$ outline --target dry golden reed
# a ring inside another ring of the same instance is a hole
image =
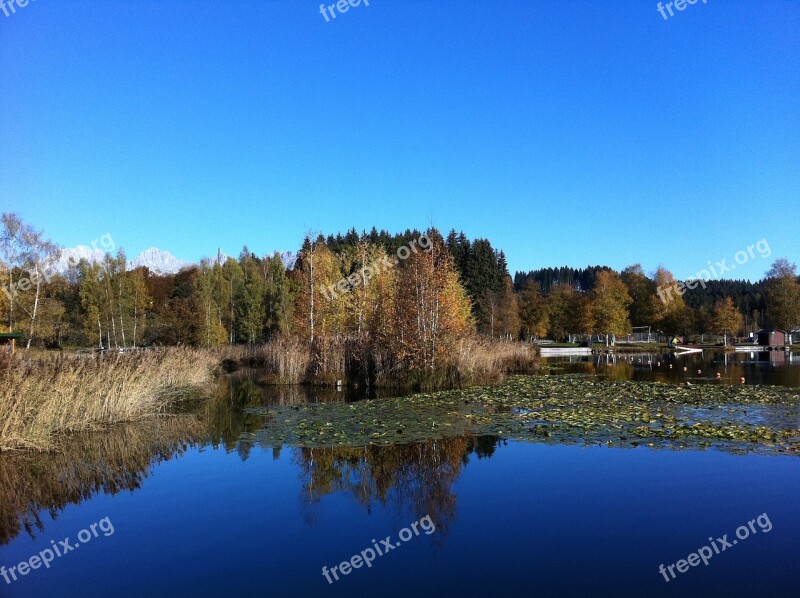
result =
[[[537,362],[535,349],[531,345],[519,342],[482,338],[469,338],[461,341],[458,348],[456,368],[467,383],[487,383],[497,381],[505,375],[513,373],[529,373],[534,370]]]
[[[265,381],[278,384],[298,384],[306,381],[312,358],[311,346],[303,343],[296,339],[282,336],[266,344],[228,346],[220,348],[220,356],[223,361],[239,366],[257,368],[261,370]]]
[[[61,433],[97,429],[111,424],[136,420],[166,411],[168,407],[210,380],[218,359],[211,353],[182,348],[120,354],[98,355],[39,354],[28,356],[23,352],[0,358],[0,449],[48,449],[53,447],[56,436]]]
[[[536,351],[530,344],[479,337],[460,340],[451,355],[451,360],[433,372],[410,370],[407,363],[397,359],[388,348],[350,338],[340,338],[317,341],[313,347],[295,339],[279,338],[267,344],[225,347],[220,350],[223,364],[230,372],[242,366],[261,369],[260,382],[270,384],[330,384],[338,380],[383,387],[447,388],[498,381],[510,373],[531,373],[537,365]]]

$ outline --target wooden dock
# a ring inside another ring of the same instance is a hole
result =
[[[540,349],[540,356],[545,357],[577,355],[591,355],[593,351],[588,347],[550,347],[542,346]]]
[[[783,351],[790,351],[790,346],[782,346],[748,345],[738,345],[734,347],[736,352],[760,352]]]

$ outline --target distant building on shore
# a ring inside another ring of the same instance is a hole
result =
[[[786,343],[786,336],[784,332],[776,329],[766,328],[765,329],[759,330],[757,334],[758,340],[758,345],[770,347],[783,347]]]

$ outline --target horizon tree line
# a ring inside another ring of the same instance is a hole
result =
[[[717,334],[726,338],[768,325],[790,331],[800,326],[800,289],[796,265],[783,258],[776,260],[761,282],[713,280],[703,289],[688,290],[666,304],[658,298],[657,289],[677,282],[671,272],[661,267],[649,277],[637,263],[618,273],[606,266],[548,268],[509,276],[505,255],[485,239],[472,240],[452,229],[445,239],[435,228],[425,232],[432,241],[431,251],[420,252],[333,300],[322,291],[372,264],[387,261],[401,247],[420,237],[421,231],[410,229],[396,235],[374,229],[359,233],[353,228],[344,235],[306,234],[294,268],[288,271],[278,255],[259,257],[245,246],[237,258],[217,256],[174,274],[158,275],[143,267],[130,269],[123,249],[95,264],[83,260],[60,275],[42,276],[43,265],[57,259],[60,248],[14,214],[3,214],[0,235],[0,319],[8,330],[25,332],[26,346],[123,348],[155,344],[205,346],[265,343],[285,336],[314,346],[319,360],[345,359],[333,346],[346,343],[367,362],[403,363],[421,369],[434,369],[450,360],[460,339],[476,334],[506,340],[567,339],[574,335],[611,337],[629,334],[632,327],[647,326],[666,335]]]

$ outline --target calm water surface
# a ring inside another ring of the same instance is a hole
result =
[[[545,362],[565,373],[586,373],[595,375],[602,379],[652,381],[650,382],[705,384],[709,383],[740,384],[743,377],[746,384],[774,385],[800,387],[800,353],[779,351],[767,352],[750,351],[744,352],[722,352],[705,350],[701,353],[678,355],[670,353],[612,354],[545,358]]]
[[[0,596],[230,596],[244,593],[269,596],[453,596],[535,595],[550,596],[796,596],[800,578],[795,558],[800,544],[800,459],[792,456],[733,455],[721,452],[607,448],[507,441],[493,437],[453,437],[403,445],[312,448],[259,446],[240,440],[242,433],[257,430],[261,420],[245,407],[313,400],[343,400],[341,393],[306,396],[294,390],[262,389],[247,374],[239,376],[198,414],[121,427],[105,434],[78,437],[62,455],[0,457],[0,566],[14,566],[65,538],[76,544],[78,532],[107,517],[115,533],[97,537],[8,585],[0,578]],[[757,525],[748,538],[667,583],[657,569],[674,563],[726,533],[733,540],[737,528],[765,513],[773,527],[768,533]],[[400,530],[428,515],[436,526],[435,532],[417,536],[329,585],[322,573],[388,537],[396,544]],[[743,375],[773,376],[738,356],[734,364],[718,364]],[[568,367],[593,368],[600,377],[621,371],[620,364],[583,363]],[[629,361],[627,370],[646,379],[661,373]]]

